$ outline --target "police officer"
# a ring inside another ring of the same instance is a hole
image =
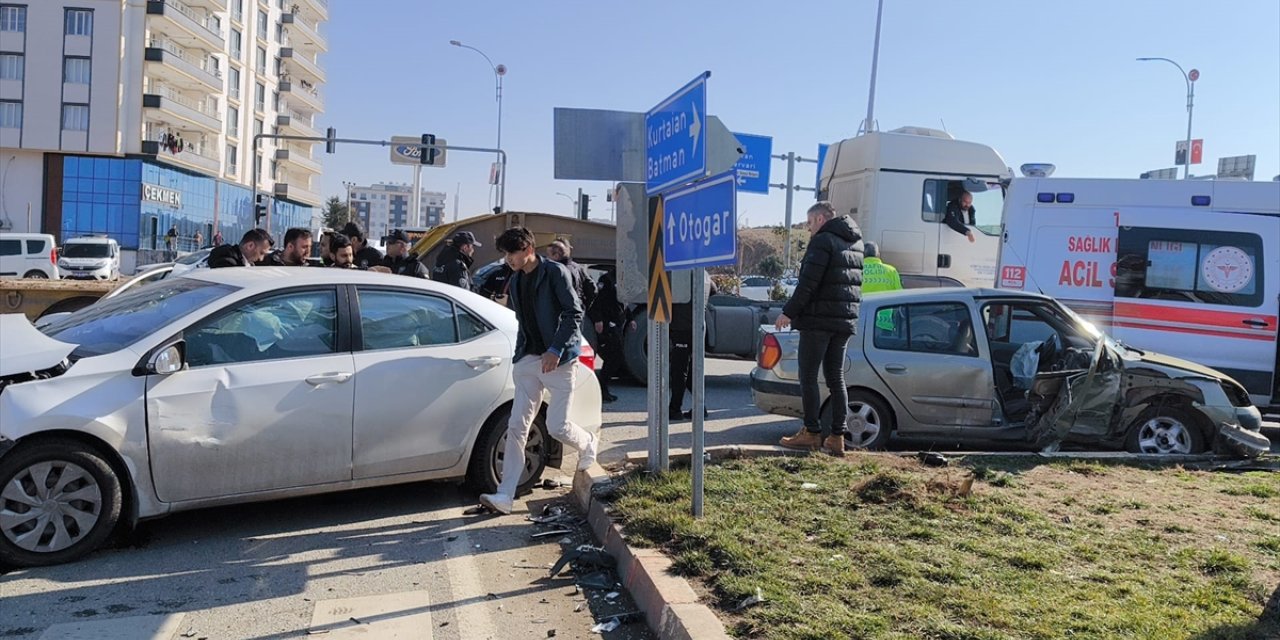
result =
[[[900,275],[895,267],[882,261],[878,254],[878,247],[875,242],[863,242],[864,248],[863,275],[862,291],[863,295],[874,294],[880,292],[902,290]],[[892,316],[893,311],[885,309],[876,315],[876,327],[884,331],[893,331],[895,327]]]
[[[429,277],[427,269],[421,262],[416,254],[409,252],[409,245],[410,241],[407,233],[401,229],[395,229],[390,232],[386,239],[387,254],[383,264],[394,274],[426,279]]]

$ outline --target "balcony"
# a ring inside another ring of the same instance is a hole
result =
[[[152,77],[186,88],[217,94],[222,92],[223,87],[221,70],[214,66],[207,55],[202,57],[184,50],[174,42],[168,40],[153,38],[144,52],[148,73]]]
[[[211,12],[227,12],[228,8],[227,0],[182,0],[189,6],[206,9]]]
[[[196,10],[178,0],[147,0],[147,14],[156,17],[150,24],[153,33],[158,32],[185,47],[202,49],[209,52],[220,52],[224,49],[225,37],[211,15],[202,15]]]
[[[324,111],[323,99],[316,87],[304,80],[297,86],[291,81],[281,81],[279,85],[279,91],[289,104],[306,113],[320,113]]]
[[[289,149],[277,149],[275,153],[275,159],[292,165],[314,174],[319,174],[323,171],[321,164],[301,151]]]
[[[306,80],[312,83],[320,84],[326,82],[326,74],[315,59],[310,58],[293,48],[283,46],[280,50],[280,57],[284,60],[286,72],[282,74],[290,79]]]
[[[298,13],[283,13],[281,20],[288,33],[283,46],[291,46],[300,50],[315,53],[327,51],[327,40],[319,33],[316,23],[309,23]]]
[[[319,206],[322,199],[318,193],[310,190],[307,186],[303,186],[293,183],[277,181],[274,185],[274,195],[278,198],[282,198],[314,206]]]
[[[212,175],[217,175],[221,164],[218,159],[204,150],[197,147],[187,148],[175,153],[161,147],[160,143],[150,140],[142,141],[142,153],[153,156],[159,161],[184,166]]]
[[[277,117],[277,126],[281,127],[284,132],[292,134],[317,137],[322,134],[318,131],[313,124],[313,120],[311,116],[304,116],[292,111],[284,110]]]
[[[143,108],[154,109],[158,119],[170,123],[179,128],[195,127],[199,130],[218,135],[222,132],[222,118],[218,112],[209,108],[198,100],[183,95],[166,86],[153,84],[149,92],[143,94]]]
[[[324,22],[329,20],[328,0],[296,0],[292,3],[298,10],[293,13],[303,13],[309,16],[313,22]]]

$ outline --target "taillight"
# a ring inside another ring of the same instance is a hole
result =
[[[591,346],[587,344],[583,344],[581,348],[581,352],[578,358],[581,363],[594,372],[595,366],[596,354]]]
[[[770,333],[764,336],[761,349],[758,358],[758,366],[763,369],[772,369],[780,362],[782,354],[780,345],[775,335]]]
[[[56,246],[51,249],[50,258],[51,264],[56,265],[58,260],[57,248]]]

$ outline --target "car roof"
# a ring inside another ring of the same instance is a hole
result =
[[[1049,300],[1049,297],[1036,293],[1013,290],[986,288],[937,287],[927,288],[906,289],[872,294],[876,300],[887,300],[891,299],[895,301],[910,302],[922,299],[929,300],[971,298],[969,299],[1003,298],[1018,298],[1032,300]]]
[[[97,237],[87,236],[68,239],[63,242],[64,245],[73,243],[82,244],[108,244],[117,242],[113,239],[104,237]]]
[[[180,277],[234,286],[250,292],[272,290],[285,283],[302,286],[332,284],[378,285],[398,286],[445,293],[456,298],[462,295],[476,295],[455,286],[430,280],[387,273],[354,269],[342,269],[318,267],[261,267],[255,266],[208,269],[196,269],[183,273]]]

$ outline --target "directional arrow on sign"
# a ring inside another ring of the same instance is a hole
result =
[[[699,113],[696,104],[694,104],[692,109],[693,115],[693,124],[689,127],[690,137],[693,138],[692,148],[696,151],[698,144],[698,138],[702,128]]]

